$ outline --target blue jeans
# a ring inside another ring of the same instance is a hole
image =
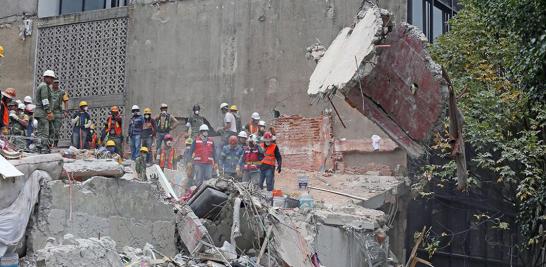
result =
[[[199,186],[200,186],[202,182],[212,178],[212,164],[193,163],[194,179],[194,185]]]
[[[131,151],[131,159],[134,160],[139,156],[141,145],[141,135],[134,135],[130,137],[131,145],[130,143]]]
[[[267,166],[269,167],[263,167],[260,171],[260,178],[258,186],[261,188],[259,189],[263,189],[263,185],[264,181],[265,180],[267,187],[267,191],[272,191],[274,188],[274,173],[275,169],[272,165],[272,167]]]
[[[149,152],[146,157],[146,162],[150,163],[152,159],[152,152],[153,138],[150,134],[150,136],[145,136],[141,137],[142,146],[148,148]]]
[[[87,149],[89,148],[89,144],[87,139],[88,135],[88,131],[87,129],[83,130],[80,131],[80,128],[77,128],[77,127],[73,129],[72,136],[72,145],[77,148],[80,149]],[[81,132],[81,136],[80,135]]]

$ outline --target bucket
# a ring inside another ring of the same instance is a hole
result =
[[[314,201],[311,195],[307,194],[305,194],[301,196],[299,200],[299,207],[302,208],[313,208],[314,206]]]
[[[308,185],[309,177],[307,176],[299,176],[298,179],[298,186],[299,190],[306,190]]]
[[[280,197],[278,196],[274,196],[273,199],[273,205],[271,206],[276,207],[280,207],[280,208],[284,207],[285,203],[285,198],[281,196]]]
[[[283,195],[283,194],[282,190],[281,190],[276,189],[272,190],[272,196],[275,197],[282,197]]]
[[[6,253],[4,256],[0,257],[0,267],[18,267],[19,265],[19,259],[18,254],[14,253]]]

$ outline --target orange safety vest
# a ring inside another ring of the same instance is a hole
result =
[[[122,128],[119,122],[116,121],[113,127],[114,131],[116,136],[121,136],[122,132]],[[111,116],[109,116],[107,120],[107,128],[106,133],[108,134],[111,132],[112,128],[113,117]]]
[[[2,115],[3,125],[6,127],[8,127],[9,123],[9,115],[8,108],[6,104],[7,103],[2,102],[2,110],[3,114]]]
[[[248,129],[250,133],[250,134],[254,134],[258,131],[258,127],[259,126],[255,125],[252,121],[248,123]]]
[[[214,145],[212,141],[208,138],[206,142],[199,138],[195,140],[195,142],[194,161],[198,163],[207,164],[212,164],[213,160],[213,149]]]
[[[168,169],[174,170],[175,165],[174,164],[175,149],[172,147],[170,150],[168,157],[167,157],[165,149],[166,148],[162,149],[160,156],[160,160],[159,164],[162,169],[163,169],[166,167]],[[165,162],[167,162],[167,166],[165,166]]]
[[[271,144],[267,147],[264,146],[266,145],[262,143],[261,145],[264,150],[265,150],[264,155],[264,157],[261,162],[263,164],[272,165],[270,166],[275,166],[276,162],[275,154],[276,144],[273,143]]]

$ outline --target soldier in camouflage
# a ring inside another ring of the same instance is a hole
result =
[[[46,70],[43,75],[43,80],[36,89],[34,103],[36,106],[34,116],[38,123],[36,131],[36,136],[39,138],[36,146],[40,153],[49,153],[49,148],[51,139],[50,130],[52,126],[51,120],[52,122],[54,119],[54,115],[52,111],[52,103],[51,90],[50,86],[53,82],[55,75],[52,70]]]
[[[53,128],[49,130],[51,131],[52,129],[53,145],[55,147],[59,146],[58,145],[60,134],[60,130],[62,125],[62,121],[65,116],[64,112],[68,109],[68,97],[67,93],[59,88],[59,79],[55,78],[52,85],[51,96],[52,102],[52,106],[51,108],[54,115],[54,119],[52,122]]]
[[[16,149],[21,150],[25,150],[27,146],[26,143],[26,130],[29,124],[29,117],[24,113],[25,105],[22,103],[17,106],[17,109],[11,112],[9,116],[10,116],[10,136],[11,134],[10,142],[14,145]]]

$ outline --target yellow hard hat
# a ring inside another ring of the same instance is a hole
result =
[[[236,105],[230,105],[232,106],[228,109],[235,111],[238,111],[238,109]]]
[[[85,101],[80,101],[79,106],[79,107],[88,106],[88,103]]]
[[[4,57],[4,50],[3,46],[0,46],[0,58],[3,57]]]
[[[192,138],[188,138],[185,140],[185,144],[187,145],[191,145],[193,143],[193,139]]]
[[[146,147],[141,147],[140,150],[140,152],[143,152],[148,153],[148,148]]]
[[[106,144],[107,147],[111,147],[117,145],[114,143],[116,142],[112,140],[108,140],[106,143]]]
[[[95,130],[95,125],[93,122],[90,126],[90,129]]]
[[[145,108],[144,110],[144,114],[151,114],[152,112],[153,111],[149,108]]]

